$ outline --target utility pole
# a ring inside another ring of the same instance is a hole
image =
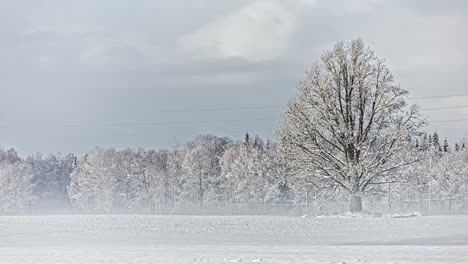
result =
[[[429,182],[429,190],[428,205],[428,214],[431,215],[431,182]]]
[[[428,214],[431,215],[431,198],[432,200],[431,194],[432,190],[431,189],[431,181],[429,181],[429,189],[428,206]],[[431,155],[429,162],[429,169],[432,170],[432,166],[433,158]]]
[[[314,183],[314,216],[317,216],[317,206],[318,204],[317,201],[318,203],[317,198],[317,187]]]
[[[388,211],[391,216],[392,211],[392,207],[391,192],[391,183],[388,183]]]
[[[452,199],[450,195],[448,197],[448,204],[449,210],[449,214],[452,214]]]
[[[199,194],[200,209],[204,208],[203,207],[203,197],[202,180],[202,171],[200,168],[199,181]]]
[[[173,177],[172,182],[173,180],[172,200],[172,207],[175,208],[176,204],[176,181],[177,177],[176,173],[177,173],[176,167],[177,169],[176,160],[176,138],[174,135],[173,140],[173,160],[172,162],[174,167],[173,170]]]

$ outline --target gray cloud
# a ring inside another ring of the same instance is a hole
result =
[[[179,143],[199,133],[212,133],[240,138],[247,130],[273,139],[272,130],[281,115],[281,108],[250,110],[242,107],[239,111],[184,111],[189,109],[284,105],[295,92],[295,87],[322,51],[337,41],[361,37],[373,47],[379,56],[386,58],[399,83],[415,96],[466,93],[467,73],[467,6],[464,1],[398,1],[364,0],[355,1],[259,0],[224,1],[211,0],[167,1],[75,1],[43,0],[26,3],[22,1],[0,1],[0,84],[1,90],[0,119],[3,127],[0,131],[1,145],[17,147],[22,153],[41,152],[83,152],[95,145],[166,147],[172,144],[174,135]],[[439,131],[453,142],[466,134],[468,122],[433,123],[428,129]],[[414,101],[424,108],[431,107],[468,104],[468,97]],[[425,111],[430,120],[468,118],[466,110]]]

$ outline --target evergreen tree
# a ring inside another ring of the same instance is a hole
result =
[[[264,144],[262,139],[260,139],[260,138],[257,134],[254,139],[254,143],[253,146],[258,149],[261,150],[263,150],[263,146]]]
[[[245,134],[244,145],[248,146],[249,144],[250,146],[250,136],[248,132]]]
[[[437,132],[434,132],[433,137],[433,144],[434,148],[440,152],[442,152],[442,147],[440,143],[439,136]]]
[[[447,139],[445,139],[443,143],[442,150],[443,148],[443,152],[447,152],[451,151],[449,149],[449,145]]]
[[[438,133],[436,132],[434,132],[433,137],[433,144],[435,147],[439,147],[440,146],[439,137]]]

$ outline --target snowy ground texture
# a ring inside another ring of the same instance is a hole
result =
[[[219,263],[366,263],[468,263],[468,216],[443,216],[404,218],[315,218],[256,216],[30,216],[0,217],[0,263],[19,263],[23,264],[40,263]]]

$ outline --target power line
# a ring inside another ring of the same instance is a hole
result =
[[[140,127],[163,126],[179,126],[203,124],[221,124],[214,127],[229,127],[223,125],[226,123],[239,123],[246,122],[269,121],[277,121],[279,117],[266,117],[264,118],[239,119],[223,120],[205,120],[179,121],[157,122],[121,122],[93,124],[80,123],[70,124],[55,124],[64,127],[82,127],[86,126],[93,127],[129,127],[136,126]],[[429,120],[429,123],[438,122],[453,122],[468,121],[468,118],[461,119],[434,120]],[[26,124],[20,125],[21,127],[40,126],[54,126],[54,124]],[[0,125],[0,128],[17,127],[19,125]]]
[[[452,95],[443,95],[429,96],[413,97],[409,97],[407,98],[413,100],[416,99],[426,99],[439,98],[456,97],[463,97],[468,96],[468,94],[456,94]]]
[[[281,109],[286,107],[284,106],[247,106],[243,107],[237,107],[215,108],[201,108],[187,109],[171,110],[165,109],[167,110],[161,110],[161,112],[175,112],[173,113],[182,112],[201,112],[222,111],[230,111],[249,110],[253,110],[274,109]],[[449,109],[468,108],[468,106],[451,106],[447,107],[427,108],[423,108],[420,110],[436,110]]]
[[[161,112],[196,112],[217,111],[230,111],[247,110],[268,109],[276,109],[283,108],[286,106],[243,106],[239,107],[206,107],[187,109],[189,108],[183,109],[163,109],[159,111]]]
[[[466,119],[460,119],[444,120],[439,120],[429,121],[429,123],[440,122],[455,122],[468,121],[468,118],[464,118]]]
[[[222,123],[234,123],[256,121],[274,121],[278,118],[268,117],[270,118],[243,119],[231,120],[221,120],[177,121],[155,122],[141,122],[125,123],[121,122],[115,123],[85,124],[59,124],[60,126],[67,127],[72,127],[87,126],[94,127],[98,126],[105,127],[110,127],[153,126],[188,125]],[[162,112],[173,112],[220,111],[234,111],[245,110],[268,109],[284,108],[286,106],[275,106],[272,105],[268,106],[252,106],[230,107],[204,107],[189,109],[167,109],[159,110]],[[407,99],[425,99],[434,98],[457,97],[461,97],[468,96],[468,94],[459,94],[455,95],[441,95],[435,96],[413,97]],[[451,109],[468,108],[468,104],[467,106],[449,106],[445,107],[423,108],[420,110],[436,110]],[[468,119],[454,119],[450,120],[439,120],[429,121],[430,123],[447,122],[456,122],[467,121]],[[22,124],[18,125],[12,125],[14,126],[35,126],[35,124]],[[13,127],[11,125],[0,125],[0,128],[4,128]],[[36,124],[38,126],[53,126],[53,124]]]
[[[450,109],[468,108],[468,106],[450,106],[448,107],[444,107],[428,108],[423,108],[420,110],[435,110]]]
[[[267,106],[250,106],[228,107],[206,106],[197,107],[193,108],[177,109],[166,109],[158,110],[161,112],[196,112],[219,111],[228,111],[251,110],[274,109],[282,109],[286,107],[285,105],[279,106],[281,105],[271,105]],[[438,95],[432,96],[412,97],[408,97],[409,100],[424,99],[442,98],[457,97],[464,97],[468,96],[468,94],[456,94],[452,95]],[[448,107],[428,108],[424,108],[420,110],[432,110],[451,109],[464,108],[468,108],[468,106],[455,106],[453,107]]]
[[[98,126],[105,127],[111,127],[134,126],[160,126],[183,125],[188,125],[221,123],[235,123],[259,121],[272,121],[276,119],[269,116],[269,118],[264,118],[242,119],[220,120],[204,120],[178,121],[156,122],[120,122],[108,123],[92,124],[88,123],[88,124],[84,123],[78,124],[80,123],[59,124],[60,126],[67,127],[78,127],[87,126],[94,127]],[[31,124],[13,125],[17,127],[19,126],[23,127],[34,126],[54,126],[54,124],[47,124],[44,123],[40,124]],[[12,125],[0,125],[0,128],[5,128],[12,127]]]
[[[286,107],[284,106],[243,106],[239,107],[235,107],[217,108],[205,108],[183,109],[175,109],[171,110],[167,109],[159,110],[162,112],[175,112],[173,113],[182,112],[201,112],[222,111],[230,111],[249,110],[253,110],[274,109],[282,109]],[[449,109],[468,108],[468,106],[448,106],[448,107],[426,108],[419,109],[424,111],[429,110],[436,110]]]

